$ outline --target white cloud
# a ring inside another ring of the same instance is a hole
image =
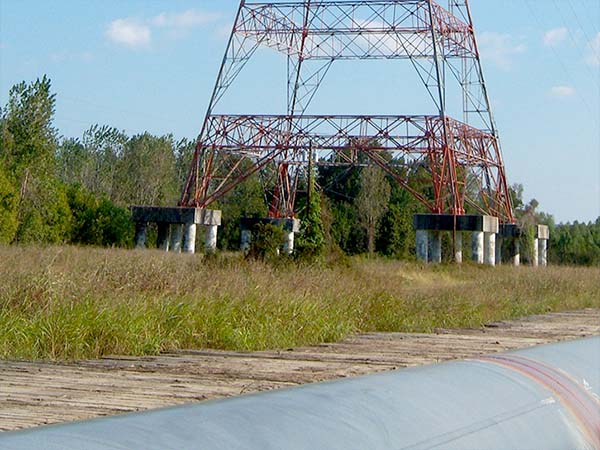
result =
[[[181,13],[162,13],[152,18],[149,22],[154,26],[161,27],[179,29],[187,29],[199,26],[216,21],[220,17],[219,14],[200,11],[191,9],[193,10],[188,10]]]
[[[110,23],[106,33],[107,37],[112,41],[118,44],[121,44],[131,48],[137,48],[147,46],[151,41],[151,31],[149,26],[134,19],[116,19]]]
[[[512,66],[512,61],[513,57],[526,52],[527,48],[523,43],[516,42],[516,39],[512,35],[493,32],[484,32],[479,34],[479,43],[483,57],[486,58],[504,70],[509,70]]]
[[[152,40],[154,32],[158,30],[164,30],[167,36],[174,38],[179,38],[186,35],[193,28],[214,22],[220,18],[219,14],[195,10],[191,9],[180,13],[164,12],[153,17],[144,19],[134,18],[122,18],[114,20],[109,24],[106,35],[112,42],[132,48],[138,48],[148,46]]]
[[[592,66],[596,67],[600,66],[600,31],[592,41],[588,43],[588,54],[586,58],[586,63]]]
[[[575,88],[574,88],[570,86],[555,86],[550,89],[550,93],[552,96],[559,97],[566,97],[573,96],[576,92]]]
[[[548,31],[544,34],[543,42],[544,40],[544,45],[549,46],[554,46],[562,42],[567,38],[569,31],[566,27],[562,27],[558,28],[552,29]]]

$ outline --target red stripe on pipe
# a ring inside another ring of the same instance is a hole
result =
[[[500,365],[525,375],[554,393],[560,401],[575,418],[581,429],[594,447],[600,449],[600,401],[592,395],[580,384],[562,371],[526,357],[504,354],[506,355],[495,355],[479,358],[479,360]]]

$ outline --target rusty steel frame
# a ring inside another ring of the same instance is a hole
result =
[[[361,155],[382,168],[433,213],[464,214],[467,205],[482,213],[499,217],[502,222],[513,223],[514,217],[496,128],[483,75],[471,14],[467,0],[450,0],[447,10],[432,0],[315,0],[250,3],[242,0],[208,108],[180,205],[207,207],[254,174],[269,172],[274,180],[270,188],[274,196],[268,212],[273,217],[293,217],[300,171],[307,169],[309,151],[316,153],[321,164],[336,165],[358,164],[358,160],[348,160],[347,154]],[[340,60],[374,60],[409,60],[416,70],[436,108],[436,114],[428,116],[328,116],[306,115],[306,111],[334,62]],[[260,46],[272,48],[287,55],[287,114],[270,116],[214,114],[215,108]],[[447,116],[446,89],[448,75],[462,90],[462,123]],[[429,174],[431,193],[425,194],[412,185],[410,176],[417,168]]]

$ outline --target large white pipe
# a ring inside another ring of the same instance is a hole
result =
[[[0,433],[0,448],[10,450],[27,450],[41,448],[49,450],[166,449],[265,449],[342,449],[347,450],[382,449],[443,449],[447,450],[488,449],[600,449],[600,337],[596,337],[469,360],[415,368],[185,406],[10,433]]]

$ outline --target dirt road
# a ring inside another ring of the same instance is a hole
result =
[[[497,323],[475,330],[440,330],[435,334],[376,333],[354,336],[340,343],[277,351],[248,353],[212,351],[180,351],[154,357],[136,358],[111,357],[99,360],[64,363],[0,361],[0,431],[15,430],[34,426],[116,414],[248,393],[343,377],[353,376],[455,359],[473,357],[477,355],[600,334],[600,310],[590,310],[543,315],[514,321]]]

